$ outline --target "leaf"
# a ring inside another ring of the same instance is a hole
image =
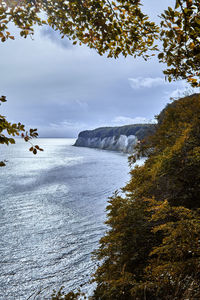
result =
[[[15,140],[12,138],[10,138],[9,141],[11,144],[15,144]]]
[[[179,8],[180,6],[179,0],[176,0],[175,9]]]
[[[6,166],[5,162],[4,161],[0,161],[0,167],[2,167]]]
[[[164,53],[159,53],[158,56],[159,59],[162,59],[164,57]]]
[[[6,101],[6,96],[1,96],[0,99],[1,102],[6,102],[7,100]]]

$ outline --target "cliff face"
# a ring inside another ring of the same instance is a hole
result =
[[[118,127],[104,127],[80,132],[77,140],[76,141],[74,146],[86,147],[104,149],[124,152],[128,153],[132,153],[136,144],[137,144],[138,140],[144,139],[146,137],[154,131],[155,125],[151,124],[135,124],[133,125],[129,125]]]

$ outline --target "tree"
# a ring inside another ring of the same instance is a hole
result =
[[[64,288],[62,286],[58,292],[57,293],[54,289],[52,296],[51,294],[51,300],[76,300],[80,299],[81,296],[81,299],[86,299],[85,295],[83,292],[82,294],[80,290],[78,290],[75,294],[74,292],[70,292],[67,294],[64,293],[62,289]]]
[[[96,258],[98,262],[101,262],[94,275],[94,281],[98,284],[92,299],[99,300],[115,299],[120,300],[132,299],[135,287],[144,280],[144,271],[147,266],[149,252],[156,243],[155,237],[150,229],[150,225],[148,221],[150,215],[146,208],[148,207],[148,203],[139,199],[132,199],[132,195],[125,197],[125,198],[115,194],[110,200],[106,210],[108,211],[106,224],[108,225],[108,230],[104,236],[100,239],[100,246],[98,250],[94,252],[94,258]]]
[[[158,120],[158,125],[155,134],[141,147],[143,152],[149,152],[149,157],[146,163],[147,168],[143,183],[146,186],[145,191],[145,196],[153,195],[163,200],[167,198],[171,205],[182,205],[189,208],[200,207],[200,202],[198,194],[200,186],[199,185],[199,155],[200,151],[199,144],[199,136],[200,124],[199,120],[200,110],[200,94],[195,94],[176,101],[166,107],[157,118]],[[137,178],[135,174],[135,169],[131,172],[132,178],[128,188],[132,191],[132,185],[135,185],[135,181]]]
[[[200,187],[199,183],[200,169],[200,137],[199,133],[200,123],[200,93],[192,96],[180,99],[167,106],[158,117],[158,123],[155,133],[145,143],[141,143],[141,153],[147,152],[147,159],[143,166],[132,168],[130,182],[123,188],[124,196],[114,195],[107,208],[108,212],[106,223],[109,227],[105,235],[100,241],[99,249],[95,253],[96,260],[101,262],[94,276],[97,286],[93,299],[97,300],[104,299],[117,299],[121,300],[132,299],[169,300],[176,299],[185,299],[183,295],[199,295],[199,289],[200,279],[199,275],[200,259],[199,253],[200,249],[199,238],[200,229],[199,214],[200,203],[199,199]],[[190,294],[191,284],[195,286]]]
[[[162,242],[158,246],[154,247],[150,254],[151,259],[146,271],[146,289],[150,289],[158,299],[162,298],[163,299],[198,299],[200,296],[200,275],[199,271],[200,265],[200,243],[199,239],[200,231],[200,210],[190,210],[182,206],[174,207],[169,205],[168,201],[159,201],[151,200],[152,221],[158,224],[153,227],[153,233],[161,232],[163,236]]]
[[[163,73],[168,77],[168,81],[180,79],[186,79],[193,87],[200,86],[200,38],[200,4],[199,0],[176,0],[175,9],[170,7],[160,16],[162,17],[160,35],[160,39],[163,45],[163,51],[157,55],[160,61],[166,63],[168,67]]]
[[[44,150],[37,145],[33,145],[30,140],[37,137],[38,136],[37,129],[31,129],[28,131],[25,130],[25,126],[24,125],[20,123],[16,124],[16,123],[11,124],[11,123],[7,121],[6,117],[2,115],[0,115],[0,144],[4,144],[8,145],[11,144],[15,144],[15,140],[13,137],[18,136],[21,136],[24,140],[26,142],[30,142],[28,143],[32,146],[28,150],[34,153],[32,154],[37,154],[37,150],[42,151]],[[5,103],[7,101],[5,96],[1,96],[0,98],[0,105],[2,104],[1,103]],[[0,167],[5,166],[5,161],[0,161]],[[11,136],[13,136],[12,137],[8,137]]]
[[[145,59],[148,59],[152,52],[158,51],[158,60],[167,64],[167,69],[163,72],[169,80],[186,79],[193,86],[200,86],[200,41],[199,37],[200,33],[200,5],[199,0],[174,0],[174,8],[169,7],[161,15],[162,19],[159,26],[150,20],[149,17],[142,12],[142,0],[121,0],[117,1],[103,0],[18,0],[2,0],[0,7],[0,35],[2,43],[9,38],[15,39],[8,30],[9,23],[12,22],[21,30],[20,35],[26,38],[29,34],[33,34],[33,26],[36,24],[40,25],[47,24],[54,29],[59,31],[62,37],[66,36],[74,41],[74,45],[78,41],[87,45],[92,48],[96,49],[100,55],[107,53],[108,57],[113,57],[117,58],[120,54],[125,55],[141,56]],[[158,49],[154,42],[158,39],[162,42],[162,49]]]

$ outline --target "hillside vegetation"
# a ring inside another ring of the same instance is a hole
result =
[[[110,137],[115,136],[117,137],[121,135],[127,135],[125,136],[135,135],[139,140],[145,138],[146,136],[154,131],[155,125],[153,124],[131,124],[133,125],[129,125],[114,127],[103,127],[92,130],[88,130],[80,132],[78,137],[87,138],[100,138],[102,139],[106,137]]]
[[[100,245],[95,254],[96,261],[101,262],[94,276],[94,281],[98,284],[92,299],[104,300],[113,299],[125,300],[130,299],[167,300],[200,299],[200,184],[200,94],[191,96],[180,99],[167,106],[165,110],[158,116],[158,124],[155,134],[137,151],[141,152],[145,151],[149,154],[144,165],[131,170],[131,180],[123,189],[123,196],[116,193],[111,198],[107,207],[107,220],[108,230],[105,235],[100,241]],[[134,156],[130,159],[134,161]]]

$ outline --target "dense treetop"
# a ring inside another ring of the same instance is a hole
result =
[[[152,55],[158,54],[159,61],[168,64],[164,74],[169,80],[186,79],[194,86],[198,86],[200,83],[199,79],[200,59],[200,4],[199,0],[174,0],[174,7],[168,7],[161,15],[161,22],[158,26],[143,13],[142,0],[118,0],[120,1],[101,0],[0,0],[0,37],[2,42],[9,38],[14,39],[8,28],[10,22],[14,23],[21,31],[21,36],[26,37],[33,33],[35,24],[41,25],[48,24],[54,29],[59,31],[62,37],[66,36],[72,40],[75,45],[77,42],[85,44],[94,49],[101,55],[106,53],[108,57],[114,57],[131,55],[135,56],[141,56],[146,60]],[[156,46],[156,40],[161,40],[162,47]]]

